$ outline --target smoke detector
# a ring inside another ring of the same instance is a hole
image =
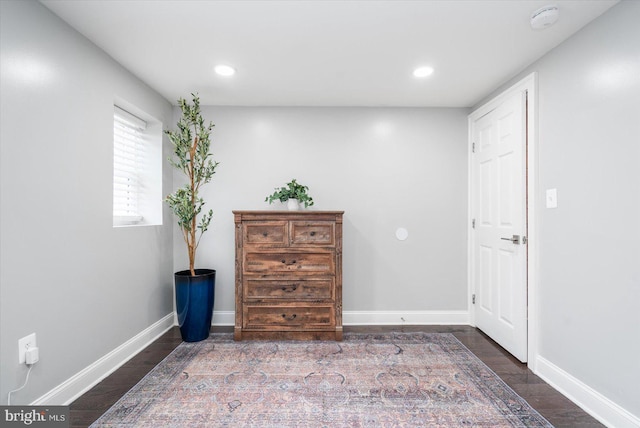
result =
[[[559,16],[559,10],[557,6],[553,5],[549,5],[541,8],[532,13],[530,20],[531,27],[535,30],[543,29],[548,27],[554,24],[558,20]]]

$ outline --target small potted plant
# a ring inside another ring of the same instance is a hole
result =
[[[272,203],[277,200],[281,202],[287,202],[288,210],[298,210],[301,202],[305,208],[314,205],[313,199],[309,196],[307,192],[309,189],[308,187],[297,183],[296,179],[292,179],[292,181],[286,184],[286,187],[275,188],[275,192],[265,198],[266,202]]]
[[[212,209],[201,214],[205,202],[199,195],[200,187],[211,180],[218,165],[211,157],[210,148],[210,135],[214,123],[206,125],[200,111],[199,99],[196,94],[192,94],[194,103],[190,104],[181,97],[178,102],[182,115],[177,124],[178,130],[165,132],[174,147],[174,159],[169,159],[170,164],[185,175],[187,183],[165,199],[175,214],[187,248],[189,260],[189,269],[175,273],[176,307],[181,334],[184,341],[194,342],[206,339],[209,335],[213,310],[215,286],[215,269],[195,269],[196,250],[203,234],[207,231],[213,215]]]

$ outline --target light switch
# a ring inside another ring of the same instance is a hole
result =
[[[555,189],[547,189],[546,192],[546,207],[549,208],[557,208],[558,204],[557,203],[557,189],[553,188]]]

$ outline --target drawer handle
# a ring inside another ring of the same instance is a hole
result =
[[[286,314],[282,314],[282,318],[288,321],[291,321],[295,319],[296,318],[296,314],[292,314],[291,316],[287,316]]]
[[[296,285],[298,284],[287,287],[287,286],[282,287],[282,291],[290,293],[295,291],[297,289],[298,285]]]
[[[268,235],[268,233],[267,232],[263,232],[262,236],[263,234],[263,237],[267,237]]]
[[[310,236],[315,236],[316,232],[315,231],[311,231],[310,234]]]

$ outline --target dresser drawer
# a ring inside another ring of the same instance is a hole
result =
[[[269,280],[247,279],[244,286],[244,297],[247,299],[278,299],[301,300],[329,300],[333,299],[333,279]]]
[[[247,222],[244,226],[244,242],[247,244],[267,244],[288,245],[288,222],[284,221],[274,221],[272,222]]]
[[[304,273],[333,274],[335,271],[335,254],[332,252],[296,252],[294,251],[272,252],[249,251],[248,249],[245,253],[244,265],[244,272],[249,273],[278,273],[295,272],[300,274]]]
[[[254,329],[268,329],[275,326],[282,329],[311,329],[325,327],[333,327],[335,324],[334,315],[335,309],[333,305],[321,306],[299,304],[286,306],[284,305],[262,306],[246,305],[243,317],[243,328]]]
[[[291,245],[314,245],[335,246],[335,228],[333,222],[324,222],[292,221],[290,229],[291,231]]]

